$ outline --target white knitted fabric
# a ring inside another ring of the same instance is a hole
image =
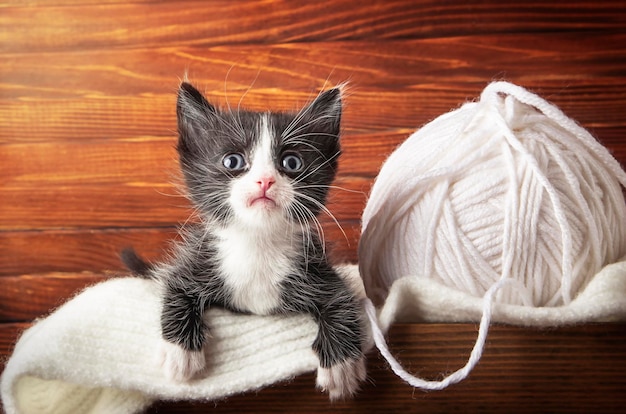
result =
[[[191,399],[203,400],[220,399],[236,393],[257,388],[313,370],[317,367],[317,358],[310,347],[318,329],[312,319],[305,316],[283,317],[266,317],[234,314],[216,309],[208,311],[206,317],[212,329],[212,336],[206,348],[208,369],[204,378],[186,383],[175,383],[166,379],[156,358],[161,341],[160,326],[160,296],[153,282],[137,278],[121,278],[107,281],[87,289],[46,318],[39,321],[22,335],[3,373],[1,386],[4,408],[7,414],[133,413],[142,411],[156,399],[176,400]]]
[[[598,273],[570,304],[558,307],[534,307],[497,303],[493,303],[491,322],[531,327],[554,327],[580,323],[626,321],[626,258],[616,263],[608,265]],[[393,284],[386,301],[379,313],[378,320],[382,330],[386,332],[393,323],[424,322],[438,322],[463,323],[480,321],[483,311],[484,299],[471,294],[459,291],[428,279],[418,279],[410,276],[399,279]]]
[[[219,400],[234,394],[256,389],[317,369],[317,358],[310,349],[317,330],[314,322],[306,316],[282,317],[267,317],[233,314],[220,310],[210,310],[206,317],[212,328],[212,338],[207,347],[209,369],[203,378],[187,383],[174,383],[166,380],[155,357],[161,340],[159,324],[160,298],[152,282],[136,278],[121,278],[107,281],[87,289],[46,318],[39,321],[21,336],[2,376],[1,389],[3,405],[7,414],[139,413],[156,400]],[[493,321],[534,326],[555,326],[570,323],[623,320],[626,316],[626,261],[604,268],[571,304],[565,307],[541,308],[496,304],[492,316]],[[482,310],[482,300],[471,295],[464,294],[431,281],[419,281],[407,276],[395,283],[380,314],[379,324],[386,331],[393,322],[421,321],[458,322],[479,321]],[[358,275],[356,265],[345,269],[354,276]],[[316,392],[312,383],[311,392]]]

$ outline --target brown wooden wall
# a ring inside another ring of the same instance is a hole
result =
[[[122,269],[116,254],[130,244],[150,259],[159,258],[190,209],[178,192],[175,144],[175,90],[184,74],[216,102],[258,109],[293,109],[309,100],[322,86],[350,81],[343,125],[345,133],[338,185],[351,191],[334,191],[330,206],[348,237],[328,219],[324,219],[327,238],[333,241],[337,258],[355,260],[360,216],[371,184],[384,158],[418,126],[478,95],[490,80],[506,80],[520,84],[551,100],[593,133],[626,165],[626,5],[624,1],[528,1],[524,2],[409,0],[347,1],[211,1],[31,0],[0,2],[0,351],[6,358],[19,331],[34,318],[46,314],[75,291]],[[244,411],[381,411],[405,410],[433,412],[466,411],[617,411],[626,404],[626,323],[544,331],[494,327],[484,360],[468,381],[442,393],[424,394],[401,384],[374,354],[370,363],[371,381],[355,401],[331,406],[313,388],[313,376],[298,378],[292,384],[233,399],[218,405],[161,405],[157,412]],[[458,368],[468,356],[477,329],[472,325],[416,325],[401,325],[392,330],[391,344],[415,370],[432,375]]]

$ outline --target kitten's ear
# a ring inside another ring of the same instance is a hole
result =
[[[338,87],[323,92],[307,107],[303,111],[306,115],[305,120],[312,123],[313,128],[319,129],[328,134],[339,136],[342,110],[342,90]]]
[[[218,115],[216,110],[197,89],[187,82],[183,82],[180,86],[178,93],[177,106],[177,113],[179,137],[179,151],[193,150],[197,143],[207,135],[207,131],[211,129]]]

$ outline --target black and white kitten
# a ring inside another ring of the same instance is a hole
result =
[[[127,266],[162,281],[164,292],[161,322],[164,341],[162,360],[166,376],[179,381],[189,380],[205,366],[204,348],[211,328],[204,323],[203,314],[208,307],[218,306],[234,311],[263,315],[303,313],[311,315],[320,328],[312,346],[319,359],[317,386],[329,393],[331,400],[352,396],[366,375],[363,351],[365,332],[360,301],[326,259],[323,243],[318,234],[318,213],[323,210],[329,187],[335,176],[340,149],[339,138],[342,107],[340,90],[336,88],[324,92],[298,113],[262,113],[239,110],[235,112],[223,111],[212,105],[189,83],[181,83],[177,104],[179,139],[177,148],[189,196],[201,219],[199,224],[188,225],[168,264],[147,265],[132,254],[126,254]]]

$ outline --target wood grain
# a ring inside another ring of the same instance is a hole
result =
[[[393,374],[384,361],[374,352],[369,355],[368,368],[368,380],[354,400],[330,404],[325,396],[314,389],[314,374],[309,374],[257,391],[231,397],[223,401],[209,402],[162,402],[151,408],[149,413],[171,413],[214,412],[221,413],[262,412],[285,413],[291,412],[314,413],[327,411],[345,413],[387,413],[392,412],[439,413],[462,412],[470,413],[495,412],[518,413],[541,412],[558,412],[575,413],[588,412],[621,413],[626,402],[626,381],[622,374],[626,368],[626,324],[600,324],[544,330],[498,326],[491,327],[488,343],[481,361],[468,379],[443,391],[427,393],[412,389]],[[392,327],[388,339],[392,350],[407,368],[423,377],[434,379],[461,366],[465,361],[475,340],[477,328],[471,324],[399,324]],[[1,324],[0,329],[0,358],[4,359],[11,353],[15,339],[29,324]]]
[[[1,278],[3,288],[0,292],[0,323],[11,323],[29,321],[36,317],[48,314],[87,286],[114,276],[114,274],[98,274],[87,272],[82,272],[77,274],[65,273],[54,273],[42,275],[31,275],[9,276]]]
[[[147,260],[154,261],[165,258],[170,246],[170,241],[176,240],[177,228],[173,227],[161,228],[122,228],[36,231],[10,231],[0,232],[0,250],[4,255],[4,259],[0,263],[0,276],[11,276],[25,274],[44,274],[50,272],[72,272],[112,270],[117,271],[125,270],[118,256],[122,249],[132,246]],[[28,295],[36,295],[32,291]],[[31,318],[38,316],[30,314]]]
[[[11,0],[0,3],[0,356],[6,359],[20,331],[33,319],[45,315],[86,286],[124,273],[116,254],[130,244],[151,261],[161,259],[192,209],[177,189],[175,92],[185,74],[218,105],[263,110],[293,110],[311,100],[321,87],[350,81],[343,119],[343,151],[337,185],[350,191],[334,190],[329,205],[346,233],[345,237],[329,217],[321,219],[336,260],[356,261],[361,213],[370,187],[385,157],[418,127],[467,101],[475,100],[489,81],[504,79],[520,84],[552,101],[596,136],[626,166],[626,4],[622,1],[532,1],[528,2],[408,0],[336,1],[303,2],[288,0],[241,1]],[[492,327],[485,355],[469,379],[443,392],[421,393],[401,383],[378,356],[370,356],[370,381],[354,401],[331,405],[313,387],[313,374],[214,404],[164,403],[150,409],[150,413],[253,412],[621,412],[626,404],[626,327],[623,323],[579,326],[542,331],[498,326]],[[405,367],[434,379],[464,364],[478,329],[473,325],[410,324],[394,326],[389,339]]]
[[[292,110],[310,99],[328,81],[337,83],[349,80],[353,86],[348,97],[344,125],[347,130],[386,130],[390,128],[414,128],[470,99],[475,99],[489,80],[505,78],[531,88],[564,108],[566,112],[585,125],[611,125],[620,119],[614,106],[625,95],[620,76],[624,63],[626,33],[603,35],[591,34],[581,39],[567,34],[545,34],[538,45],[533,35],[496,36],[492,35],[382,42],[353,42],[315,43],[262,46],[232,46],[208,49],[202,48],[157,49],[138,52],[134,50],[54,54],[48,59],[27,54],[15,55],[0,67],[0,74],[7,82],[0,85],[0,114],[7,122],[0,131],[0,142],[57,139],[88,139],[172,136],[175,129],[175,88],[185,69],[209,96],[224,104],[228,100],[234,108],[245,92],[244,106],[259,110],[271,108]],[[42,64],[49,69],[44,73],[39,70]],[[154,61],[161,62],[158,66],[149,64]]]
[[[104,228],[133,226],[140,222],[142,226],[169,226],[184,222],[192,212],[190,208],[185,209],[186,201],[182,198],[165,196],[148,187],[136,187],[129,190],[127,186],[107,185],[102,184],[97,186],[77,185],[26,187],[6,187],[0,193],[6,202],[2,207],[0,214],[4,219],[0,226],[0,230],[20,230],[48,228],[57,229],[83,227]],[[335,185],[345,190],[332,190],[331,199],[335,197],[340,200],[333,207],[333,215],[340,221],[358,219],[363,209],[367,192],[372,180],[348,177],[335,180]],[[323,214],[319,219],[328,220]]]
[[[169,138],[175,135],[176,123],[175,118],[174,91],[162,95],[129,97],[111,96],[104,98],[61,99],[55,100],[40,99],[34,102],[30,99],[0,100],[0,116],[7,120],[0,133],[1,143],[60,141],[71,139],[82,141],[114,139],[138,142],[162,137]],[[491,73],[487,80],[460,85],[454,82],[442,81],[435,85],[409,85],[402,89],[370,88],[354,89],[346,99],[347,106],[343,120],[346,133],[381,132],[389,131],[404,132],[414,130],[436,117],[458,107],[465,102],[478,99],[480,92],[493,78],[514,81],[514,77]],[[572,85],[575,79],[563,79],[550,82],[540,79],[545,74],[538,74],[536,78],[523,81],[532,90],[542,95],[560,107],[570,116],[588,128],[623,126],[624,122],[615,106],[626,93],[626,88],[618,78],[600,78]],[[249,91],[245,97],[245,104],[250,108],[264,111],[270,108],[283,109],[293,109],[313,96],[310,92],[302,93],[281,90],[257,88]],[[230,95],[229,102],[238,102],[241,95]]]
[[[372,178],[387,154],[419,125],[477,95],[487,79],[497,73],[495,68],[516,67],[505,74],[534,87],[595,133],[623,162],[624,146],[619,146],[624,122],[618,102],[626,93],[622,80],[616,74],[623,63],[626,34],[588,35],[582,41],[563,34],[544,37],[546,41],[537,46],[530,35],[415,40],[373,44],[353,42],[267,46],[265,52],[254,46],[236,46],[214,50],[189,49],[172,64],[182,66],[185,58],[195,57],[205,66],[204,73],[220,73],[210,88],[217,94],[223,86],[222,78],[237,60],[233,56],[250,56],[242,78],[253,81],[251,68],[265,68],[270,75],[260,76],[245,96],[245,103],[257,109],[275,106],[286,108],[310,99],[312,86],[328,76],[328,67],[313,64],[323,61],[322,56],[339,63],[343,72],[339,77],[353,77],[354,87],[347,99],[344,152],[340,174]],[[0,138],[6,143],[1,154],[5,184],[0,191],[6,201],[3,228],[13,230],[16,222],[28,228],[150,226],[172,225],[185,219],[189,212],[175,208],[170,196],[177,193],[169,184],[175,172],[173,91],[163,92],[164,77],[140,72],[151,59],[167,62],[165,54],[144,56],[133,51],[122,54],[98,51],[87,58],[105,60],[99,64],[81,65],[73,53],[60,53],[70,61],[59,60],[51,69],[48,81],[34,88],[7,88],[8,92],[20,94],[0,101],[0,114],[7,122],[0,131]],[[15,86],[26,82],[37,66],[35,59],[25,54],[25,62],[10,70]],[[277,90],[271,87],[280,75],[293,79],[296,90]],[[340,219],[357,220],[364,204],[361,200],[350,204],[350,215]],[[228,100],[236,103],[249,84],[235,84]],[[264,58],[273,55],[272,65],[286,67],[288,60],[299,62],[295,67],[276,72]],[[97,90],[83,90],[74,82],[92,75],[97,81],[87,83]],[[60,200],[69,200],[68,212],[55,208],[47,215],[44,211],[60,204]],[[31,97],[32,93],[59,94],[55,99]],[[301,83],[296,75],[309,67],[308,78]],[[141,80],[137,89],[128,88],[128,78]],[[358,191],[368,191],[371,181],[356,185]],[[71,97],[63,98],[63,91],[71,91]],[[63,158],[75,160],[71,163],[58,162]],[[582,65],[587,69],[583,74],[576,68]],[[62,77],[72,80],[64,87]],[[67,78],[68,67],[75,73]]]
[[[27,274],[44,274],[50,272],[77,272],[86,271],[97,272],[107,270],[122,272],[126,270],[118,257],[121,250],[130,246],[134,247],[146,260],[155,261],[166,259],[171,247],[171,242],[177,239],[177,227],[160,227],[134,228],[76,229],[33,231],[0,231],[0,250],[4,254],[0,263],[0,277]],[[326,218],[322,222],[324,236],[327,241],[327,254],[333,263],[353,263],[357,262],[356,251],[360,234],[360,221],[343,221],[338,223]],[[29,291],[29,295],[37,295],[38,291]],[[38,316],[31,314],[30,319]]]
[[[626,21],[623,2],[605,2],[585,3],[532,1],[513,5],[490,1],[468,3],[460,0],[443,3],[434,0],[417,2],[409,0],[361,2],[357,8],[351,0],[304,2],[274,0],[239,2],[215,1],[208,6],[199,1],[145,3],[141,2],[109,2],[97,3],[74,1],[32,1],[24,5],[19,1],[4,7],[0,22],[0,53],[39,53],[71,50],[155,47],[183,44],[199,45],[289,43],[326,40],[390,39],[404,38],[447,37],[465,34],[572,31],[607,31],[623,29]],[[19,37],[11,37],[11,33],[20,33]]]
[[[6,81],[2,86],[2,96],[9,98],[28,97],[57,99],[74,98],[105,98],[109,95],[125,96],[173,93],[181,76],[186,72],[211,96],[220,97],[233,92],[238,99],[242,91],[273,88],[302,92],[304,100],[327,82],[341,82],[349,80],[358,88],[385,87],[392,89],[409,85],[433,85],[457,81],[466,85],[474,81],[479,87],[496,76],[511,76],[515,80],[534,79],[548,83],[566,79],[584,80],[594,76],[618,78],[624,50],[624,33],[592,33],[582,37],[566,33],[541,34],[542,43],[532,42],[538,36],[526,33],[501,35],[486,34],[427,39],[402,39],[390,41],[351,41],[253,45],[240,44],[215,47],[189,46],[112,50],[87,50],[80,53],[60,52],[45,54],[19,53],[8,55],[0,70]],[[285,100],[275,93],[273,101],[279,103]]]

